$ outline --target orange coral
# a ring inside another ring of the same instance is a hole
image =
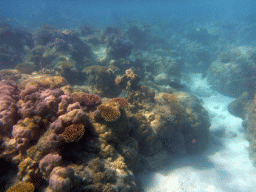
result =
[[[85,129],[83,124],[73,124],[65,128],[64,133],[63,131],[62,135],[66,143],[70,143],[79,141],[82,137],[84,135]]]
[[[117,120],[121,115],[121,113],[119,109],[119,105],[116,105],[116,103],[111,102],[106,104],[101,104],[97,109],[99,110],[103,119],[109,122],[113,122]]]
[[[6,192],[33,192],[35,189],[34,185],[32,183],[28,182],[20,182],[10,187]]]

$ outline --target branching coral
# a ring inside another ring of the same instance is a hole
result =
[[[85,131],[84,125],[80,123],[81,124],[72,124],[66,127],[65,128],[64,133],[63,131],[62,135],[66,143],[70,143],[79,141],[83,136]]]
[[[116,103],[111,102],[110,103],[102,104],[97,108],[100,111],[101,115],[105,121],[112,122],[116,121],[121,115],[121,113],[119,109],[119,105],[114,104]]]
[[[10,187],[6,192],[33,192],[35,189],[34,185],[32,183],[28,182],[20,182]]]
[[[102,101],[101,97],[95,94],[79,92],[76,92],[72,94],[71,97],[75,102],[79,102],[81,106],[85,106],[92,107],[99,105]]]

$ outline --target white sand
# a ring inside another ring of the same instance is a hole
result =
[[[148,192],[230,192],[256,192],[256,169],[249,160],[248,149],[249,144],[245,137],[244,131],[242,125],[242,119],[232,116],[227,109],[228,104],[234,100],[233,98],[229,98],[211,90],[206,79],[202,80],[200,75],[191,75],[192,80],[189,86],[192,92],[196,94],[198,90],[205,91],[208,95],[208,97],[200,97],[204,102],[204,106],[208,111],[212,125],[210,129],[212,137],[210,147],[202,154],[194,156],[188,156],[181,158],[176,158],[170,157],[171,166],[166,168],[164,174],[160,173],[142,174],[137,177],[141,180],[143,188]],[[218,133],[222,134],[224,129],[226,134],[221,137],[218,136]],[[211,93],[209,97],[209,92]]]

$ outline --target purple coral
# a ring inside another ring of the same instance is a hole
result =
[[[19,113],[22,118],[31,117],[35,115],[46,118],[51,118],[52,116],[56,116],[59,109],[59,103],[62,99],[63,98],[58,98],[65,93],[62,90],[58,89],[53,89],[55,90],[48,89],[42,90],[35,86],[30,86],[21,92],[20,97],[22,101],[19,107],[18,113]]]
[[[18,95],[19,91],[17,85],[11,82],[7,81],[3,82],[0,82],[0,130],[1,134],[6,135],[10,135],[12,130],[12,126],[16,124],[17,120],[18,120],[16,103],[18,99]]]
[[[55,153],[49,153],[40,160],[39,165],[40,171],[45,179],[48,179],[49,176],[54,167],[60,166],[62,162],[62,158],[59,154]]]
[[[72,188],[73,187],[74,171],[72,168],[68,167],[67,168],[61,167],[55,167],[52,171],[50,175],[49,184],[49,188],[55,192],[60,192],[58,191],[66,192],[70,191]]]

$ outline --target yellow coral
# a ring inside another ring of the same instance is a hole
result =
[[[112,102],[106,104],[102,104],[97,108],[100,112],[103,119],[109,122],[113,122],[117,120],[121,115],[121,113],[119,109],[119,106]]]
[[[33,192],[35,189],[33,184],[29,182],[20,182],[10,187],[6,192]]]
[[[62,135],[65,141],[66,142],[68,143],[75,142],[79,141],[82,137],[84,135],[85,129],[83,124],[73,124],[65,128],[64,133],[63,131]]]
[[[44,88],[48,88],[52,89],[59,88],[68,84],[66,80],[63,77],[59,76],[54,76],[43,75],[39,76],[29,76],[28,79],[22,80],[21,83],[21,87],[25,87],[26,88],[34,85],[35,86],[43,87]]]

